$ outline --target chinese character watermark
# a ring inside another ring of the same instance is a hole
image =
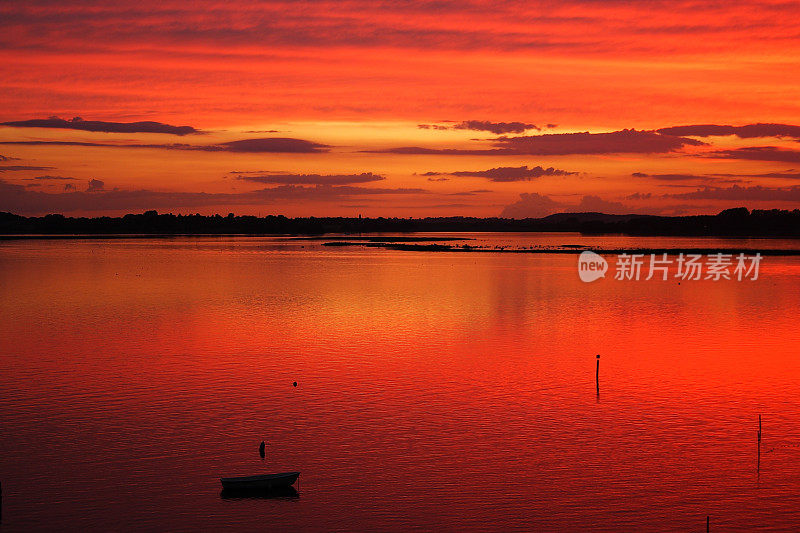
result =
[[[762,258],[761,254],[748,255],[744,253],[733,254],[720,252],[703,255],[701,254],[681,252],[672,257],[668,253],[634,254],[622,253],[616,256],[614,280],[648,280],[655,279],[664,281],[674,279],[685,281],[710,280],[712,281],[731,280],[741,281],[745,280],[756,281],[759,276],[759,268]],[[603,277],[609,268],[608,261],[597,253],[590,251],[583,251],[579,258],[579,278],[585,282],[591,282]]]

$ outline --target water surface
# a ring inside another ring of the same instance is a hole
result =
[[[575,254],[432,253],[364,248],[326,249],[316,242],[269,238],[206,238],[8,241],[0,243],[0,479],[3,491],[2,531],[61,530],[394,530],[703,531],[707,514],[719,530],[797,530],[800,525],[800,340],[796,315],[800,299],[800,257],[765,257],[757,281],[617,281],[610,277],[587,285],[578,279]],[[222,499],[219,476],[301,470],[297,498]],[[496,245],[575,244],[672,247],[687,246],[685,239],[557,236],[482,236],[469,236]],[[701,247],[740,247],[728,240],[702,239]],[[756,435],[759,412],[765,425],[759,465]],[[595,354],[601,354],[600,393],[595,388]],[[268,442],[264,461],[257,455],[260,441]]]

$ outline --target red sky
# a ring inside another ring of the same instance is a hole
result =
[[[559,211],[710,213],[727,207],[800,208],[800,58],[799,5],[786,2],[575,1],[547,2],[189,2],[161,1],[69,3],[37,0],[0,4],[0,123],[0,153],[0,210],[21,213],[113,214],[151,209],[174,212],[391,216],[540,216]],[[131,126],[141,120],[158,124]]]

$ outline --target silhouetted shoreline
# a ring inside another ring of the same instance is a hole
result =
[[[661,254],[676,255],[680,253],[706,255],[720,253],[735,255],[742,254],[750,256],[759,253],[763,256],[800,256],[800,249],[744,248],[688,248],[684,247],[668,248],[649,248],[645,247],[629,248],[602,248],[587,246],[576,247],[567,245],[548,247],[512,248],[464,245],[460,246],[447,244],[423,244],[384,242],[362,242],[334,241],[321,243],[323,246],[346,247],[354,247],[358,246],[391,250],[438,252],[482,252],[528,254],[579,254],[587,250],[603,255],[634,254]]]
[[[0,238],[106,238],[121,237],[125,238],[206,235],[305,235],[430,232],[578,232],[584,234],[623,234],[637,236],[717,236],[740,237],[779,237],[800,238],[800,210],[748,210],[743,207],[723,211],[716,215],[679,216],[627,215],[611,215],[600,213],[560,213],[541,218],[516,219],[461,217],[398,218],[318,217],[289,218],[281,215],[257,216],[185,215],[159,214],[155,211],[116,217],[67,217],[55,214],[38,217],[26,217],[9,213],[0,213]]]

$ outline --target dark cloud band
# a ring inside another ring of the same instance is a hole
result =
[[[189,134],[196,134],[202,132],[190,126],[176,126],[150,121],[144,121],[128,123],[84,120],[78,116],[68,121],[55,116],[47,119],[38,119],[4,122],[0,125],[5,126],[23,128],[46,128],[79,130],[93,132],[116,133],[157,133],[183,136]]]

